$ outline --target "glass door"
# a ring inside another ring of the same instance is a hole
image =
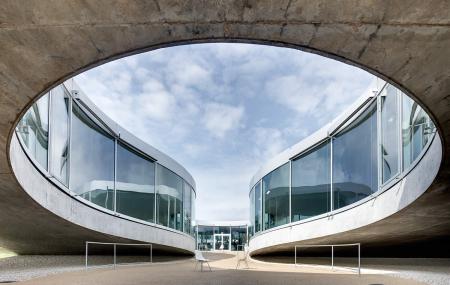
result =
[[[231,234],[214,234],[214,250],[220,251],[227,250],[229,251],[230,250],[230,246]]]

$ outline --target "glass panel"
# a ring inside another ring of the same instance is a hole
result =
[[[227,235],[222,235],[223,239],[222,238],[223,243],[223,247],[222,250],[230,250],[230,234],[225,234]]]
[[[184,228],[184,232],[189,233],[191,233],[191,223],[192,219],[191,214],[191,195],[192,189],[188,183],[184,182],[184,189],[183,202],[184,212],[183,216]]]
[[[149,222],[154,222],[154,188],[155,178],[154,163],[131,149],[122,143],[118,142],[117,147],[117,171],[116,194],[117,212]]]
[[[255,228],[255,233],[261,231],[262,229],[262,199],[261,182],[258,182],[255,186],[255,214],[254,218]]]
[[[182,204],[183,184],[183,180],[177,175],[163,166],[158,165],[157,174],[157,211],[158,215],[157,220],[159,224],[178,230],[182,230]]]
[[[330,211],[330,197],[331,193],[330,178],[330,144],[328,141],[292,162],[292,195],[291,200],[292,206],[292,222],[297,221],[325,213]]]
[[[198,226],[198,233],[197,238],[198,236],[197,242],[198,240],[198,247],[196,247],[200,250],[212,250],[213,246],[213,227],[205,226]]]
[[[52,175],[65,185],[68,186],[68,176],[69,154],[69,127],[70,105],[70,97],[63,86],[58,86],[51,91],[51,111],[52,115],[51,130],[51,167],[50,171]]]
[[[28,111],[27,111],[19,122],[16,129],[27,149],[27,151],[43,168],[48,169],[48,134],[49,136],[48,101],[49,97],[47,93],[34,103]]]
[[[262,185],[264,196],[263,200],[264,206],[264,216],[263,220],[264,224],[264,229],[267,229],[289,223],[289,177],[290,179],[289,170],[290,172],[289,163],[287,163],[271,172],[262,179]]]
[[[191,186],[191,225],[192,235],[194,235],[195,234],[194,229],[192,225],[195,220],[195,199],[196,195],[194,190]]]
[[[244,248],[244,246],[247,242],[247,228],[245,227],[232,227],[231,230],[231,250],[234,251],[240,250],[241,252]]]
[[[250,222],[249,229],[249,237],[252,237],[253,235],[254,226],[255,222],[255,189],[254,186],[250,192],[249,198],[250,204],[250,209],[249,218]]]
[[[70,165],[70,187],[72,191],[84,198],[98,205],[111,210],[113,209],[114,189],[114,139],[85,114],[76,104],[73,104],[72,129],[72,135]]]
[[[337,209],[353,203],[362,199],[377,191],[378,187],[377,148],[377,127],[376,104],[374,103],[366,110],[353,122],[341,132],[333,139],[333,208]]]
[[[402,133],[403,155],[403,169],[408,168],[420,154],[430,139],[435,130],[434,124],[424,110],[415,102],[410,98],[404,94],[402,94]]]
[[[382,163],[382,182],[385,182],[396,175],[399,171],[399,142],[398,138],[399,134],[398,117],[398,98],[397,89],[391,85],[387,85],[381,97],[381,131],[382,129],[381,137],[382,143],[381,147]]]

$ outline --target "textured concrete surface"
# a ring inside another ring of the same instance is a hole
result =
[[[144,1],[70,0],[47,1],[5,0],[0,7],[0,244],[22,254],[43,247],[49,252],[67,244],[66,239],[82,233],[82,239],[102,238],[110,240],[119,239],[68,222],[43,208],[21,189],[11,168],[9,157],[9,145],[18,119],[39,95],[71,76],[113,59],[152,49],[184,43],[216,41],[233,41],[270,44],[306,50],[359,66],[391,82],[416,99],[433,116],[443,141],[443,160],[437,177],[426,193],[405,209],[365,229],[377,236],[368,246],[391,246],[395,248],[406,243],[415,249],[419,244],[427,255],[438,255],[449,251],[450,207],[449,175],[450,168],[450,2],[444,0],[426,1],[335,1],[267,0],[259,1],[237,0],[209,1]],[[382,230],[388,225],[396,225],[395,235]],[[402,225],[408,225],[415,230],[402,230]]]
[[[359,276],[350,270],[337,268],[335,271],[325,267],[296,267],[291,265],[254,262],[250,261],[248,269],[235,270],[236,262],[235,254],[209,254],[204,255],[211,260],[212,272],[206,271],[202,272],[193,270],[195,266],[193,260],[186,261],[137,266],[120,266],[115,269],[111,268],[94,268],[87,271],[81,270],[52,275],[20,282],[22,284],[143,284],[238,284],[336,284],[394,284],[403,285],[426,284],[419,281],[390,275],[386,272],[373,270]]]

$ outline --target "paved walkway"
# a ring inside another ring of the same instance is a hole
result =
[[[235,270],[237,256],[229,254],[206,254],[211,260],[212,272],[202,272],[194,271],[194,261],[188,260],[166,263],[156,263],[152,265],[120,266],[115,269],[111,268],[100,268],[62,273],[20,282],[20,284],[46,285],[75,284],[115,285],[113,284],[127,285],[148,284],[163,285],[168,284],[199,285],[208,284],[250,285],[281,284],[285,285],[296,284],[310,284],[314,285],[327,284],[345,285],[360,284],[408,285],[425,284],[416,281],[380,274],[364,273],[360,276],[348,270],[342,270],[332,271],[324,267],[297,267],[286,264],[274,264],[258,262],[249,262],[249,269]]]

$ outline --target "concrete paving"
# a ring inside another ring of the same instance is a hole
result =
[[[232,285],[253,284],[312,284],[316,285],[323,284],[349,285],[354,284],[382,284],[413,285],[425,283],[414,280],[391,276],[377,272],[364,273],[360,276],[350,270],[331,270],[326,268],[302,267],[296,267],[292,265],[255,262],[250,261],[249,268],[236,270],[236,256],[232,254],[205,254],[211,261],[212,272],[207,271],[201,272],[194,270],[194,260],[168,263],[159,263],[151,265],[133,266],[120,266],[115,269],[111,268],[99,268],[52,275],[21,282],[20,284],[44,285],[55,284],[94,284],[98,285],[107,284],[156,284],[160,285],[171,284],[228,284]]]

